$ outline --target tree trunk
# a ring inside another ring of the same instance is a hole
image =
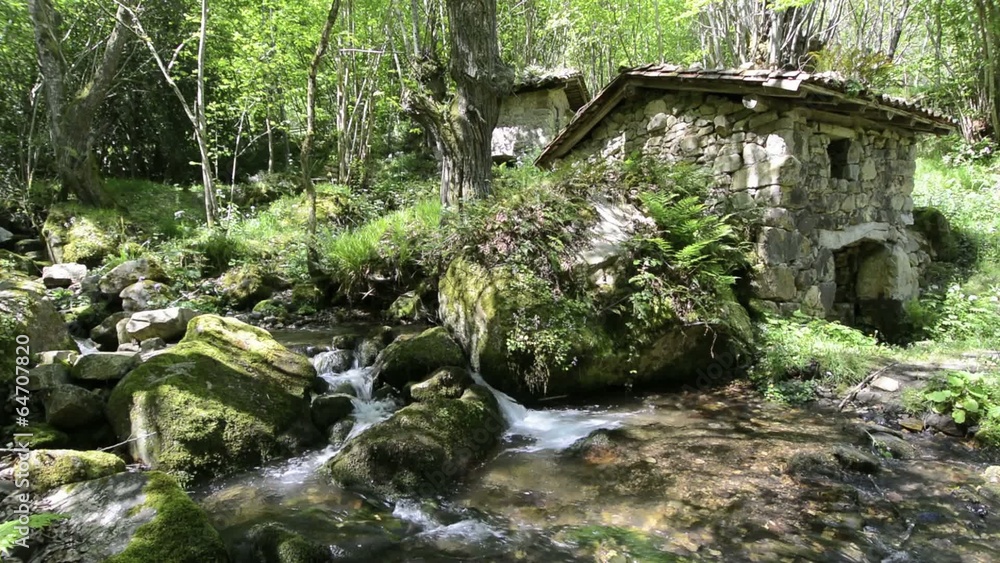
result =
[[[308,195],[310,203],[310,207],[308,231],[311,239],[316,233],[316,192],[311,176],[312,170],[311,153],[315,135],[315,114],[317,83],[318,72],[329,45],[329,40],[340,9],[341,0],[333,0],[321,33],[320,39],[310,65],[307,86],[306,131],[302,144],[300,153],[301,183],[304,190]]]
[[[197,61],[197,94],[195,106],[196,125],[196,140],[198,141],[203,178],[204,200],[207,224],[209,228],[214,226],[217,216],[217,204],[215,195],[214,178],[207,143],[207,130],[204,70],[205,66],[205,47],[207,36],[208,4],[207,0],[202,0]]]
[[[92,149],[93,133],[93,121],[112,84],[127,36],[124,32],[125,7],[120,4],[116,14],[116,23],[107,39],[101,59],[96,65],[93,76],[68,97],[66,91],[67,71],[60,43],[59,16],[50,0],[28,0],[28,8],[34,31],[39,66],[43,79],[49,111],[49,127],[58,174],[62,184],[61,195],[75,194],[80,203],[98,206],[109,206],[113,203],[102,187],[97,165]]]

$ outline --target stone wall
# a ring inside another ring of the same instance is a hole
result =
[[[917,271],[929,259],[907,227],[913,224],[911,196],[915,166],[915,137],[908,131],[864,129],[841,117],[827,117],[778,99],[729,96],[638,90],[609,114],[567,156],[571,159],[619,159],[638,152],[667,161],[696,163],[712,169],[716,198],[730,212],[745,214],[755,225],[756,261],[752,283],[763,307],[787,314],[795,310],[854,323],[857,313],[870,318],[884,313],[881,302],[900,304],[918,295]],[[838,294],[838,275],[842,283]]]
[[[505,98],[502,103],[500,115],[492,139],[492,153],[495,161],[518,160],[541,151],[572,118],[574,114],[564,89],[550,89],[518,93]]]

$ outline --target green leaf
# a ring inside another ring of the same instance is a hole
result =
[[[966,411],[959,409],[955,409],[952,413],[952,417],[956,424],[961,424],[965,423],[966,419]]]
[[[971,398],[966,398],[962,403],[962,408],[969,412],[974,414],[979,412],[979,403],[975,399]]]
[[[927,399],[933,402],[937,403],[944,402],[953,397],[954,397],[954,393],[949,390],[940,390],[935,392],[929,393],[925,395]]]

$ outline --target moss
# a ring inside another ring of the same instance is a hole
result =
[[[465,358],[461,348],[442,327],[434,327],[414,336],[402,336],[384,350],[379,361],[379,379],[399,389],[411,381],[421,381],[438,368],[465,364]]]
[[[115,387],[108,404],[108,414],[120,438],[156,433],[132,444],[134,457],[186,479],[211,476],[257,465],[264,461],[293,453],[319,435],[310,422],[306,394],[315,372],[308,360],[289,351],[275,342],[266,332],[234,320],[205,315],[191,320],[186,338],[176,346],[150,360],[131,372]]]
[[[200,563],[227,562],[228,558],[225,547],[217,531],[212,528],[207,516],[183,491],[176,480],[161,472],[149,472],[148,482],[143,491],[146,496],[145,506],[156,510],[153,520],[139,527],[124,551],[106,560],[105,563]]]
[[[126,471],[125,462],[113,454],[97,451],[53,450],[35,450],[29,456],[29,469],[31,477],[31,485],[36,492],[43,492],[64,485],[95,479]]]
[[[459,399],[435,398],[408,406],[396,412],[390,419],[371,428],[347,444],[340,454],[326,464],[331,477],[345,486],[391,495],[418,494],[422,496],[433,496],[444,493],[474,465],[484,460],[498,444],[505,425],[495,400],[488,390],[480,386],[473,386]]]
[[[26,440],[27,445],[32,449],[49,449],[65,447],[69,445],[70,439],[68,435],[43,422],[34,422],[25,427],[10,427],[5,429],[5,435],[11,435],[15,433],[26,434],[31,434],[30,438]]]
[[[79,205],[74,203],[65,203],[52,206],[42,231],[58,258],[65,262],[78,262],[93,267],[98,265],[105,257],[117,253],[118,246],[124,241],[127,227],[126,219],[117,211],[110,209],[102,209]]]
[[[259,265],[242,265],[231,269],[222,276],[218,283],[218,290],[225,300],[234,306],[243,308],[248,307],[259,301],[269,298],[283,282],[275,276],[263,270]]]
[[[279,302],[272,299],[266,299],[257,303],[252,310],[255,313],[259,313],[266,316],[284,317],[287,313],[284,306]]]
[[[52,304],[45,297],[45,288],[36,283],[15,279],[0,280],[0,371],[0,384],[12,381],[16,372],[16,357],[17,337],[22,334],[28,337],[31,354],[53,350],[76,349],[76,345],[68,333],[61,316]]]
[[[25,257],[6,250],[0,249],[0,279],[19,277],[35,277],[40,276],[41,272],[37,265],[31,260]]]
[[[253,527],[249,535],[257,560],[263,563],[322,563],[330,560],[330,552],[328,548],[310,541],[280,525],[275,523],[268,523]]]

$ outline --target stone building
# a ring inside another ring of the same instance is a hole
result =
[[[711,170],[718,199],[729,211],[744,214],[755,225],[756,261],[750,282],[762,307],[787,314],[794,311],[892,331],[903,303],[919,295],[919,273],[932,253],[923,238],[911,228],[914,222],[912,193],[917,140],[920,134],[942,134],[953,130],[953,120],[909,102],[874,93],[831,76],[792,71],[690,69],[667,65],[648,65],[624,71],[579,112],[538,158],[537,164],[547,167],[560,160],[619,159],[639,152],[668,162],[694,162]]]
[[[559,70],[534,74],[521,78],[515,85],[513,92],[502,101],[499,119],[492,136],[492,152],[495,163],[520,160],[525,156],[532,156],[543,149],[573,117],[576,111],[586,104],[591,96],[579,71]]]

